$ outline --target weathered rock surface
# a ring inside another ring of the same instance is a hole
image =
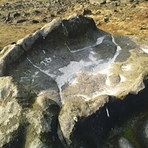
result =
[[[106,136],[109,131],[118,122],[126,118],[127,112],[133,112],[136,106],[139,107],[138,101],[133,103],[133,98],[137,96],[145,87],[143,80],[147,81],[148,68],[147,70],[148,61],[147,48],[148,46],[146,42],[143,48],[143,42],[137,37],[114,36],[97,28],[93,19],[84,17],[80,15],[76,15],[67,19],[56,19],[46,25],[36,32],[21,39],[15,44],[5,47],[0,53],[0,58],[1,94],[0,98],[1,102],[1,110],[2,114],[7,113],[6,117],[10,119],[7,125],[3,119],[0,128],[1,131],[5,125],[9,128],[9,124],[14,122],[13,127],[4,138],[3,130],[0,138],[4,140],[1,145],[3,147],[6,145],[13,147],[17,142],[17,138],[20,134],[23,134],[23,138],[19,140],[21,147],[49,147],[54,148],[71,147],[73,148],[82,147],[86,148],[102,146]],[[123,148],[124,146],[123,142],[132,147],[132,144],[123,138],[119,141]],[[12,107],[12,113],[11,118],[7,111]],[[148,105],[144,98],[145,103],[141,105]],[[6,107],[3,107],[4,102],[6,102]],[[13,133],[18,136],[12,136]],[[134,109],[130,109],[133,105]],[[19,117],[16,120],[15,116]]]
[[[41,95],[38,97],[36,97],[36,94],[31,90],[14,81],[12,77],[1,77],[0,80],[1,85],[0,92],[1,105],[0,106],[0,114],[1,118],[0,123],[0,147],[24,147],[28,148],[45,147],[63,147],[57,135],[58,119],[59,110],[59,106],[53,101],[48,97],[43,96],[45,95]]]
[[[35,93],[29,89],[21,85],[16,82],[10,77],[1,77],[0,80],[1,85],[0,88],[0,97],[1,101],[0,110],[0,114],[1,118],[0,123],[0,138],[1,144],[0,142],[0,147],[8,147],[14,145],[21,144],[21,142],[24,142],[24,136],[20,137],[21,132],[23,135],[25,131],[25,120],[24,116],[25,112],[25,108],[28,108],[32,103],[34,101]]]
[[[70,139],[71,134],[74,129],[76,123],[79,122],[80,118],[85,118],[93,114],[94,113],[106,103],[110,100],[109,99],[108,96],[103,96],[101,97],[95,98],[95,99],[90,101],[68,102],[64,104],[60,112],[59,117],[60,126],[66,141],[69,145],[72,141]]]

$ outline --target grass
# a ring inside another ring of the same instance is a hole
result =
[[[30,34],[34,32],[36,30],[40,28],[44,25],[43,23],[37,24],[26,24],[16,25],[12,25],[8,24],[0,23],[0,29],[1,27],[0,32],[0,50],[4,49],[2,48],[8,45],[13,42],[16,42],[20,39],[24,37],[28,34]]]
[[[2,5],[6,3],[11,3],[19,1],[17,0],[0,0],[0,5]]]
[[[139,36],[146,37],[148,36],[148,12],[147,5],[148,7],[148,2],[137,4],[136,7],[132,8],[132,4],[124,7],[116,7],[117,11],[118,12],[114,12],[111,8],[111,10],[107,10],[107,7],[104,5],[98,8],[97,6],[89,6],[84,6],[89,8],[92,10],[92,14],[86,16],[92,17],[95,21],[97,23],[97,27],[105,31],[115,35],[135,35]],[[15,42],[24,37],[28,34],[32,33],[36,30],[46,24],[44,23],[32,24],[28,22],[29,23],[15,24],[8,24],[1,22],[0,23],[0,50],[1,50],[6,46],[13,42]],[[73,7],[73,10],[71,10],[71,6],[65,6],[66,10],[60,14],[57,14],[56,17],[66,17],[76,12],[77,13],[82,13],[83,8]],[[30,16],[29,20],[33,19],[40,20],[40,19],[48,16],[48,14],[52,14],[53,13],[49,11],[47,14],[46,9],[42,14],[41,16]],[[11,3],[15,2],[20,0],[10,0],[4,1],[6,0],[0,0],[0,5],[2,5],[6,3],[6,2]],[[110,15],[108,24],[104,22],[103,19],[105,15]],[[139,26],[142,24],[146,25],[143,27],[146,29],[139,29]],[[95,14],[98,10],[102,13],[99,14]],[[119,16],[124,16],[124,17],[123,21]],[[29,12],[34,10],[24,10],[25,11]],[[0,13],[6,13],[1,11]]]

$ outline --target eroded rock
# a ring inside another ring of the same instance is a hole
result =
[[[17,113],[20,120],[14,119],[14,130],[19,136],[20,132],[25,133],[21,142],[24,147],[49,147],[53,148],[70,147],[76,148],[80,146],[87,148],[92,147],[99,147],[104,139],[102,133],[106,134],[116,123],[115,117],[118,116],[118,121],[120,121],[120,115],[125,114],[130,110],[128,103],[133,107],[132,98],[145,88],[143,80],[147,79],[147,75],[148,71],[147,67],[148,61],[147,49],[140,45],[136,39],[128,37],[119,36],[115,36],[98,29],[92,19],[84,17],[81,15],[76,15],[66,19],[56,19],[35,32],[18,41],[17,43],[6,47],[0,52],[0,76],[6,76],[8,75],[14,77],[1,77],[4,79],[9,78],[9,86],[1,79],[1,94],[0,98],[2,106],[6,102],[7,108],[1,108],[1,113],[8,112],[4,110],[15,107],[21,110],[14,113],[14,117]],[[2,145],[7,144],[11,145],[16,143],[16,139],[10,134],[8,134],[9,138],[5,139]],[[117,98],[121,99],[128,98],[129,102],[118,100]],[[7,102],[11,97],[14,98],[14,107],[12,101]],[[16,90],[19,89],[19,91],[6,91],[10,89]],[[120,111],[120,104],[124,110]],[[84,128],[81,128],[84,122],[85,124]],[[78,137],[79,130],[82,131]],[[18,87],[11,86],[11,83]],[[5,125],[4,120],[1,125]],[[89,130],[86,135],[85,130]],[[89,144],[87,139],[91,139]],[[102,139],[98,140],[97,136]],[[97,129],[95,125],[99,125]],[[23,126],[24,131],[21,130]],[[27,92],[28,96],[24,93]],[[14,80],[19,82],[13,82]]]
[[[29,125],[27,129],[26,138],[26,142],[25,146],[26,148],[31,147],[29,148],[36,147],[55,147],[59,148],[64,146],[63,145],[59,139],[57,134],[58,120],[58,116],[60,107],[54,101],[50,100],[50,98],[42,96],[40,96],[36,98],[36,101],[33,106],[33,109],[31,109],[27,112],[26,116],[27,120],[29,123]]]
[[[0,103],[1,101],[0,110],[0,114],[1,118],[0,123],[0,138],[1,144],[0,142],[0,147],[2,147],[6,145],[10,145],[10,147],[17,145],[17,144],[21,146],[25,139],[25,136],[22,137],[20,136],[22,132],[24,132],[25,129],[23,129],[26,123],[24,122],[25,118],[24,117],[25,109],[31,106],[32,102],[34,101],[35,93],[31,90],[19,84],[10,77],[0,77],[1,88],[0,89]]]
[[[69,144],[71,144],[72,141],[71,141],[70,137],[74,129],[75,125],[81,118],[85,118],[91,115],[101,108],[104,104],[108,102],[108,96],[104,96],[96,98],[94,100],[86,102],[84,101],[79,101],[77,102],[73,101],[65,103],[62,108],[59,115],[59,120],[61,129],[66,141]]]
[[[60,109],[59,105],[48,97],[44,95],[40,95],[40,96],[36,98],[36,94],[31,90],[27,88],[26,88],[17,82],[12,79],[12,77],[1,77],[0,80],[1,85],[0,92],[1,105],[0,108],[0,114],[1,118],[0,123],[0,138],[1,144],[0,142],[0,147],[27,147],[25,148],[31,147],[29,148],[36,147],[63,147],[63,146],[59,139],[57,135],[58,119],[59,109]]]

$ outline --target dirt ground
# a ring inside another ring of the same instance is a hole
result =
[[[20,12],[24,11],[26,12],[30,12],[31,16],[30,14],[27,20],[38,20],[38,22],[36,23],[30,23],[30,21],[26,21],[22,23],[16,23],[16,21],[12,21],[8,22],[0,21],[0,50],[1,50],[7,45],[20,39],[33,32],[52,20],[53,19],[58,18],[56,17],[66,18],[75,13],[80,14],[82,14],[88,17],[92,17],[95,20],[97,27],[101,29],[114,35],[134,35],[139,36],[146,40],[148,40],[148,1],[147,1],[136,4],[131,3],[127,4],[123,4],[119,6],[117,5],[108,5],[104,4],[100,5],[91,5],[88,3],[77,3],[71,6],[67,5],[62,5],[55,10],[39,8],[21,8],[16,11]],[[2,9],[0,11],[0,17],[3,18],[3,16],[9,12],[13,12],[14,14],[14,10]],[[37,12],[35,11],[38,10],[42,13],[39,15],[33,15],[33,11]],[[1,9],[4,4],[6,4],[6,1],[2,0],[0,2]],[[16,0],[9,0],[10,4],[18,1]],[[44,18],[47,18],[46,21],[39,21]],[[91,11],[86,11],[89,10]]]

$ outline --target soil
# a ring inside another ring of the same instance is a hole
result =
[[[88,17],[92,17],[94,20],[98,28],[99,28],[114,35],[134,35],[142,37],[144,40],[148,41],[148,1],[139,2],[123,3],[122,4],[117,1],[113,1],[108,3],[98,5],[94,5],[90,4],[87,0],[83,0],[71,1],[65,1],[61,2],[54,0],[46,1],[48,0],[37,0],[39,1],[33,0],[6,0],[8,1],[1,0],[0,5],[0,51],[7,45],[13,43],[22,38],[28,34],[32,33],[46,24],[50,22],[54,19],[59,17],[63,18],[67,18],[71,15],[75,14],[75,13],[84,15]]]

